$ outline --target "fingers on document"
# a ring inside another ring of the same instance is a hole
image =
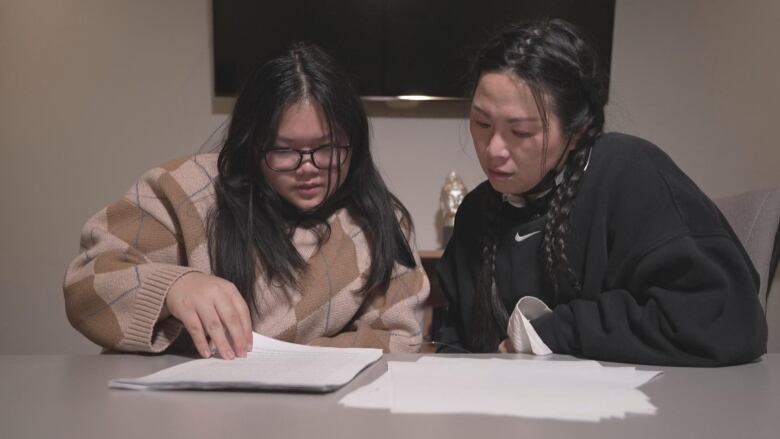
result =
[[[220,285],[200,297],[201,300],[193,301],[193,306],[181,314],[181,320],[191,337],[196,348],[202,357],[208,358],[215,354],[224,359],[232,359],[236,357],[245,357],[247,352],[251,351],[252,341],[252,331],[251,318],[247,304],[231,283],[227,289]]]
[[[218,334],[211,337],[223,358],[232,359],[232,357],[225,357],[222,350],[219,347],[222,340],[229,350],[232,344],[232,352],[228,351],[228,356],[232,353],[237,356],[242,357],[246,356],[247,348],[246,332],[242,320],[240,311],[236,307],[234,301],[223,301],[215,303],[215,309],[218,315],[222,325]]]
[[[219,307],[215,305],[205,305],[200,309],[186,316],[182,322],[189,333],[197,350],[202,357],[208,358],[215,354],[224,359],[232,359],[237,356],[244,357],[248,351],[247,346],[251,343],[246,340],[244,324],[239,311],[227,306]]]
[[[211,349],[201,322],[197,314],[193,312],[182,317],[182,322],[186,329],[190,335],[197,350],[203,358],[209,358],[211,355]]]

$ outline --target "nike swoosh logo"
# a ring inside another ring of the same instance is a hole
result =
[[[540,230],[524,235],[519,235],[519,233],[516,233],[515,240],[517,242],[521,242],[531,237],[532,236],[537,234],[541,232]]]

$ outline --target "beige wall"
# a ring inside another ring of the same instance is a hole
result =
[[[780,41],[780,3],[776,0],[617,0],[612,77],[612,102],[608,110],[608,124],[612,129],[625,131],[648,138],[666,150],[711,197],[780,183],[780,143],[777,139],[780,99],[780,51],[777,46]]]
[[[64,316],[61,282],[65,267],[78,249],[78,230],[89,215],[124,192],[139,172],[163,160],[215,145],[217,141],[209,138],[226,118],[212,109],[208,1],[26,0],[0,0],[0,139],[3,213],[0,261],[0,353],[96,352],[96,348],[71,329]],[[618,0],[612,74],[612,99],[608,112],[608,126],[649,138],[663,147],[709,194],[720,195],[756,187],[780,184],[777,168],[780,152],[774,136],[780,93],[780,53],[774,46],[780,39],[780,3],[771,0],[727,1]],[[425,117],[388,117],[372,116],[375,153],[390,186],[409,207],[417,223],[420,248],[433,248],[439,243],[434,224],[440,188],[448,171],[457,169],[471,189],[481,180],[463,118]]]

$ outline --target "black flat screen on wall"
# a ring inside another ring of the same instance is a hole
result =
[[[461,98],[466,94],[465,78],[469,56],[494,31],[510,23],[531,18],[563,18],[578,25],[591,36],[604,66],[608,73],[611,58],[615,0],[301,0],[255,1],[245,0],[213,0],[213,41],[216,96],[235,96],[243,81],[259,60],[295,41],[304,40],[316,43],[333,55],[350,72],[362,96],[384,98],[409,95]]]

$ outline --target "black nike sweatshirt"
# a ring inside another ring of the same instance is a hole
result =
[[[604,134],[595,144],[572,206],[566,238],[566,255],[582,287],[577,293],[561,275],[559,279],[560,290],[557,301],[544,269],[541,247],[549,195],[519,209],[502,202],[499,238],[496,251],[496,287],[509,314],[518,300],[525,295],[539,297],[554,311],[531,322],[535,330],[553,352],[600,360],[646,364],[700,366],[721,366],[749,362],[766,352],[767,324],[757,296],[759,278],[741,244],[717,208],[662,150],[646,141],[620,133]],[[441,342],[474,350],[468,344],[476,281],[481,265],[483,235],[488,227],[484,211],[486,198],[499,196],[486,181],[467,195],[457,212],[454,232],[437,269],[449,304],[439,332]]]

